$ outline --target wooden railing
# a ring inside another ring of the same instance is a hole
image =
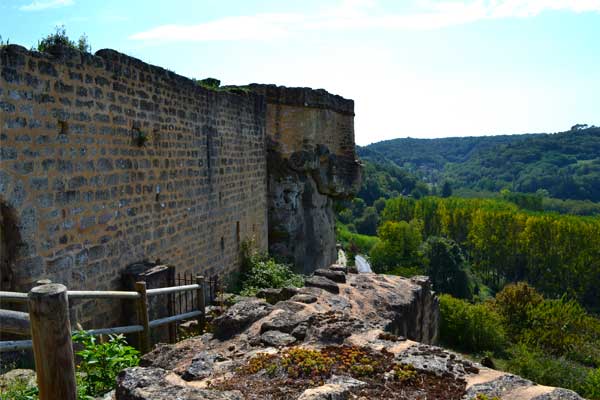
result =
[[[93,335],[139,333],[140,352],[145,353],[150,351],[150,330],[159,326],[187,319],[197,318],[200,331],[204,328],[205,316],[205,284],[203,276],[197,276],[195,284],[154,289],[146,289],[146,282],[136,282],[134,291],[68,291],[64,285],[48,283],[34,287],[28,294],[13,292],[0,292],[0,301],[27,302],[28,313],[0,309],[0,330],[15,333],[31,333],[32,340],[4,341],[0,342],[0,351],[9,351],[32,348],[34,355],[40,400],[76,400],[77,396],[71,326],[69,318],[69,299],[123,299],[137,302],[137,324],[133,325],[87,330]],[[196,290],[196,299],[195,310],[154,320],[149,320],[148,298],[153,296],[168,295]]]
[[[184,320],[197,319],[200,331],[204,327],[205,315],[205,284],[203,276],[197,276],[195,284],[152,289],[146,289],[146,282],[136,282],[134,291],[67,291],[67,299],[123,299],[137,302],[137,324],[131,325],[86,330],[93,335],[120,334],[139,333],[139,350],[143,353],[150,351],[150,330],[160,326]],[[195,291],[193,310],[154,320],[149,320],[148,297],[177,294],[176,293]],[[0,309],[0,331],[9,333],[26,335],[30,334],[30,313]],[[14,351],[34,348],[31,340],[13,340],[9,341],[0,341],[0,352]],[[28,303],[29,297],[27,293],[0,291],[0,302]]]

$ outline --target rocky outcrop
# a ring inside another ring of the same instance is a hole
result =
[[[213,321],[214,334],[207,334],[172,345],[162,345],[143,357],[141,367],[126,369],[118,377],[117,400],[183,399],[248,400],[273,399],[286,400],[417,399],[473,400],[482,395],[503,399],[526,400],[581,399],[571,391],[537,385],[525,379],[488,368],[465,359],[456,354],[432,345],[437,336],[438,304],[425,276],[411,279],[373,274],[345,274],[343,268],[335,266],[315,277],[329,280],[326,288],[314,286],[296,289],[272,289],[264,292],[275,304],[253,298],[243,299]],[[335,282],[325,277],[333,271],[342,271],[345,283]],[[338,290],[332,291],[330,285],[336,286]]]
[[[354,141],[354,101],[330,94],[323,90],[314,90],[307,88],[289,88],[271,85],[255,85],[250,85],[251,90],[264,96],[267,104],[267,151],[269,242],[270,252],[286,258],[292,262],[300,272],[308,274],[319,268],[325,268],[336,261],[333,203],[334,199],[348,197],[356,193],[360,186],[360,165],[357,160]]]

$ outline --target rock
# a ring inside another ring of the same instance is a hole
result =
[[[348,397],[351,390],[361,388],[367,386],[367,383],[348,376],[338,376],[334,375],[326,381],[326,384],[315,388],[305,390],[298,400],[346,400]]]
[[[289,299],[292,301],[308,304],[309,304],[317,302],[317,298],[315,295],[307,294],[298,294]]]
[[[284,301],[288,300],[297,294],[299,290],[293,287],[284,287],[286,288],[274,289],[263,289],[256,293],[256,297],[265,299],[269,304],[274,304],[280,301]]]
[[[343,387],[349,389],[355,389],[367,386],[367,383],[353,378],[348,376],[343,376],[333,375],[325,382],[328,384],[335,384]]]
[[[13,369],[1,375],[0,376],[0,393],[4,391],[8,387],[17,382],[25,384],[27,388],[36,387],[36,375],[35,371],[28,369]]]
[[[430,371],[439,376],[447,375],[451,375],[456,378],[464,378],[466,375],[479,373],[479,369],[470,361],[459,358],[439,347],[422,345],[413,346],[397,356],[397,361],[403,364],[411,364],[417,369]]]
[[[265,301],[256,299],[252,300],[246,300],[235,304],[231,307],[223,314],[214,320],[214,334],[216,338],[223,339],[227,339],[241,332],[245,329],[252,323],[262,318],[267,315],[272,311],[273,307]]]
[[[186,382],[182,381],[180,385],[173,383],[178,381],[168,371],[158,368],[135,367],[126,369],[120,372],[117,378],[116,399],[121,400],[204,400],[245,400],[240,391],[218,391],[184,386]]]
[[[96,400],[112,400],[116,399],[116,394],[115,390],[111,390],[113,391],[108,392],[102,396],[101,397],[97,397]]]
[[[321,276],[313,276],[305,279],[305,285],[308,287],[315,287],[320,288],[334,294],[339,294],[340,290],[338,285],[333,281],[325,277]]]
[[[316,269],[313,275],[326,277],[332,281],[339,283],[346,283],[346,274],[343,272],[330,269]]]
[[[267,321],[262,324],[260,332],[262,333],[273,330],[282,332],[287,333],[291,333],[298,324],[307,320],[307,318],[301,315],[294,313],[283,311],[284,312],[277,313],[272,319]]]
[[[268,346],[277,347],[281,347],[288,346],[296,342],[296,338],[289,334],[278,331],[272,330],[264,333],[260,336],[261,342]]]
[[[183,380],[189,381],[203,379],[207,377],[212,373],[216,356],[205,351],[202,351],[192,359],[192,363],[187,369],[182,376]]]
[[[470,399],[475,398],[479,395],[484,395],[490,398],[503,396],[504,394],[517,388],[532,386],[532,382],[511,374],[506,374],[497,379],[492,380],[484,383],[474,385],[469,388],[463,397],[465,399]]]
[[[306,335],[307,335],[308,325],[307,323],[302,323],[297,326],[294,329],[291,333],[291,335],[295,337],[296,339],[301,341],[305,339]]]
[[[335,264],[331,264],[333,265],[329,266],[329,269],[333,271],[339,271],[344,273],[345,275],[348,271],[348,267],[345,265]]]

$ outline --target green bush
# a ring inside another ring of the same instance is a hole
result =
[[[579,364],[562,357],[554,357],[542,351],[523,344],[520,344],[512,347],[509,351],[510,357],[507,363],[507,368],[509,372],[516,374],[540,384],[567,388],[578,392],[583,395],[586,391],[586,381],[589,375],[589,369]]]
[[[74,342],[83,345],[83,349],[75,353],[81,358],[81,362],[77,367],[81,377],[78,383],[78,392],[88,396],[99,396],[113,389],[115,385],[116,376],[124,368],[136,366],[139,364],[139,352],[132,347],[127,345],[123,335],[110,335],[108,341],[103,343],[98,342],[96,337],[84,331],[79,331],[74,334],[73,338]]]
[[[86,35],[85,34],[80,37],[77,42],[72,41],[66,34],[66,30],[64,26],[57,26],[55,29],[55,33],[50,34],[38,42],[37,46],[37,50],[41,52],[46,52],[56,46],[68,47],[79,50],[83,52],[91,53],[91,46]]]
[[[598,368],[589,372],[583,385],[583,393],[588,399],[595,400],[600,400],[600,368]]]
[[[532,309],[542,303],[544,299],[542,295],[538,293],[536,289],[524,282],[506,285],[501,291],[496,294],[495,298],[491,303],[494,308],[503,319],[507,332],[515,341],[530,324],[530,314]]]
[[[304,279],[302,275],[295,274],[289,265],[277,262],[272,258],[267,255],[256,251],[252,243],[245,242],[242,246],[242,278],[240,294],[246,296],[254,296],[260,289],[269,288],[296,287],[300,287],[304,285]]]
[[[556,300],[545,300],[529,311],[529,327],[523,331],[523,339],[525,342],[543,349],[552,354],[557,355],[565,355],[574,351],[578,348],[586,341],[585,334],[587,327],[588,316],[584,309],[574,300],[568,300],[564,297]]]
[[[481,353],[487,351],[501,353],[506,345],[506,338],[501,318],[488,304],[477,304],[473,305],[467,302],[448,295],[439,296],[440,304],[440,339],[449,346],[473,353]]]

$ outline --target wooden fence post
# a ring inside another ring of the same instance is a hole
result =
[[[67,292],[67,288],[60,284],[48,284],[35,287],[28,293],[28,301],[33,347],[40,400],[76,400],[77,396],[75,372]]]
[[[148,301],[146,287],[146,282],[142,281],[135,283],[135,290],[141,295],[137,302],[137,309],[138,323],[143,327],[143,331],[140,332],[139,339],[140,350],[142,354],[147,354],[150,350],[150,337],[149,318]]]
[[[200,286],[197,290],[197,295],[196,293],[197,301],[197,310],[203,313],[197,318],[198,324],[199,334],[203,333],[205,326],[205,278],[201,275],[196,275],[196,283]]]

